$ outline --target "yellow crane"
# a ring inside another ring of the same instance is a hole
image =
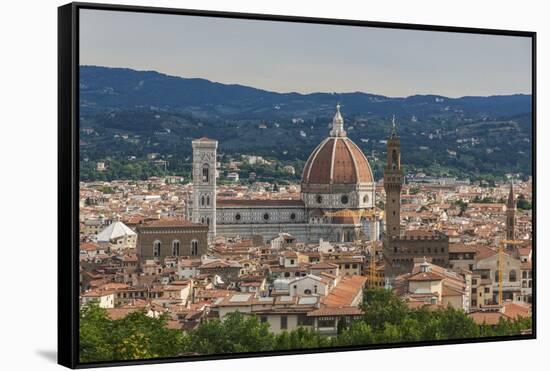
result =
[[[369,287],[373,289],[376,285],[376,278],[377,274],[376,267],[376,250],[375,241],[373,237],[371,240],[371,258],[370,262],[369,283]]]
[[[518,245],[523,243],[525,241],[517,240],[505,240],[500,241],[499,245],[498,256],[498,263],[497,267],[498,271],[498,304],[503,306],[503,288],[504,256],[504,250],[506,245]]]

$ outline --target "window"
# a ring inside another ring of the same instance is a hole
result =
[[[235,218],[238,222],[239,221],[241,220],[241,216],[238,212],[235,216]]]
[[[270,214],[266,213],[263,215],[263,219],[267,221],[268,219],[269,221],[269,215]]]
[[[304,292],[305,295],[311,295],[312,293],[313,292],[309,289],[305,289]]]
[[[472,279],[472,285],[477,285],[477,279]]]
[[[490,288],[489,287],[485,287],[484,289],[484,293],[489,293],[490,292]]]
[[[172,243],[172,255],[175,256],[179,256],[180,254],[180,241],[178,240],[174,240]]]
[[[202,182],[204,183],[208,183],[209,181],[209,169],[208,165],[204,165],[202,169]]]
[[[477,299],[476,301],[475,299],[471,301],[471,306],[477,306]]]
[[[391,157],[392,163],[392,169],[397,169],[398,163],[398,158],[396,150],[393,150],[392,153],[392,159]]]
[[[314,285],[314,293],[317,294],[318,292],[318,286],[316,285]]]
[[[206,221],[207,225],[210,225],[210,218],[208,217],[207,216]]]
[[[321,328],[334,328],[335,326],[335,321],[334,317],[319,317],[318,320],[318,327]]]
[[[198,241],[196,240],[192,240],[191,243],[191,250],[190,255],[198,255]]]
[[[525,279],[527,278],[527,271],[523,271],[522,274],[522,278]]]
[[[349,200],[349,199],[347,195],[343,195],[341,198],[341,203],[343,204],[347,204]]]
[[[297,321],[298,326],[313,326],[314,322],[314,317],[309,317],[305,314],[299,314],[297,320]]]
[[[517,274],[515,270],[511,270],[509,273],[509,281],[512,282],[516,282],[517,278]]]
[[[350,268],[350,264],[345,264],[345,269],[349,269]]]
[[[293,260],[295,259],[290,259],[290,264],[293,265],[295,261]]]
[[[500,277],[499,272],[497,269],[495,272],[494,279],[494,281],[497,282],[499,281],[499,275]]]
[[[291,213],[290,218],[291,220],[295,220],[296,218],[296,214],[295,213]]]
[[[157,240],[153,244],[153,255],[154,257],[158,257],[160,256],[161,246],[161,242]]]
[[[363,201],[364,203],[368,202],[369,198],[368,199],[368,195],[366,195],[363,197]]]
[[[205,198],[203,194],[201,197],[201,205],[204,206],[205,204]]]
[[[319,204],[321,204],[323,200],[322,196],[318,195],[316,198],[316,202]]]
[[[281,316],[280,319],[280,328],[284,330],[286,330],[288,326],[287,320],[287,316]]]
[[[210,197],[208,194],[206,202],[207,206],[211,205],[210,204]]]
[[[472,288],[471,292],[473,293],[471,294],[476,294],[477,292],[477,288]]]
[[[261,316],[260,317],[260,322],[262,323],[267,322],[268,318],[267,320],[267,316],[263,315]]]

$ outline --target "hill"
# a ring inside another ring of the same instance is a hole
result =
[[[229,157],[244,154],[258,154],[272,158],[281,164],[292,164],[299,171],[310,152],[328,133],[328,127],[337,102],[341,103],[348,134],[369,157],[376,176],[380,176],[385,148],[383,141],[387,136],[391,115],[396,116],[402,141],[404,162],[408,171],[423,171],[430,174],[477,178],[482,177],[500,177],[509,172],[531,175],[531,95],[450,98],[436,95],[420,95],[396,98],[361,92],[347,93],[277,93],[240,85],[228,85],[201,79],[169,76],[156,72],[82,65],[80,72],[81,127],[88,130],[81,137],[82,158],[94,161],[108,158],[112,162],[145,161],[149,153],[159,153],[159,157],[169,160],[168,172],[188,175],[187,163],[191,150],[190,140],[205,135],[220,140],[220,151]],[[85,174],[93,179],[96,175],[91,171]]]

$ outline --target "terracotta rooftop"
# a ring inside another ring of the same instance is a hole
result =
[[[217,199],[216,202],[218,207],[278,207],[303,207],[305,203],[301,200],[297,199],[280,199],[282,200],[276,199]]]
[[[355,275],[350,276],[346,276],[342,277],[340,281],[334,288],[323,300],[323,304],[327,306],[334,307],[339,307],[350,306],[355,298],[361,293],[365,284],[367,277]]]
[[[441,281],[443,278],[439,275],[432,272],[420,272],[413,275],[408,278],[409,281]]]
[[[323,307],[308,313],[307,316],[315,317],[324,316],[358,316],[364,313],[357,307]]]
[[[191,222],[187,220],[181,219],[169,218],[171,219],[165,218],[167,219],[161,219],[155,220],[139,226],[139,228],[168,227],[202,227],[207,229],[208,226]]]

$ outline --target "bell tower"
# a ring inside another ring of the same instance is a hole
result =
[[[384,173],[384,187],[386,195],[385,213],[386,235],[390,240],[394,237],[399,237],[400,233],[400,196],[402,187],[403,175],[400,162],[400,140],[397,135],[395,123],[395,117],[392,118],[392,129],[389,137],[387,141],[387,161]]]
[[[515,225],[515,221],[516,205],[514,187],[512,182],[510,185],[510,189],[507,202],[506,217],[507,218],[506,225],[506,240],[516,240]]]
[[[216,165],[217,149],[218,141],[204,137],[192,141],[193,155],[193,203],[192,222],[197,223],[204,224],[209,226],[208,239],[210,243],[216,237]]]

